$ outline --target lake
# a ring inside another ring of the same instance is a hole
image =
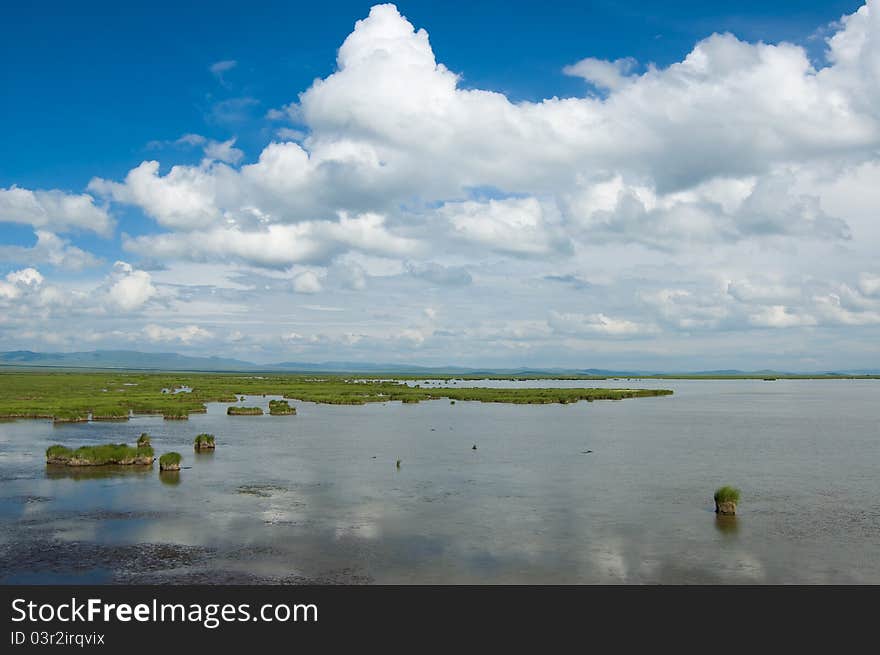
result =
[[[35,420],[0,422],[0,583],[880,583],[880,380],[776,380],[496,381],[492,385],[647,387],[674,389],[672,396],[558,405],[514,405],[440,401],[339,406],[294,402],[296,417],[227,417],[225,402],[183,422],[142,415],[129,421],[64,424]],[[135,440],[141,432],[149,432],[157,455],[172,449],[184,454],[184,469],[175,477],[150,470],[46,467],[44,450],[54,442],[74,446]],[[737,485],[743,493],[736,519],[715,516],[712,493],[721,484]],[[202,431],[217,435],[216,453],[196,455],[191,440]],[[250,397],[242,405],[267,407],[269,398]]]

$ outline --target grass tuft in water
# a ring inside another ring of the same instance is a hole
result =
[[[722,486],[715,491],[714,500],[717,503],[729,502],[738,503],[740,499],[740,490],[731,486]]]

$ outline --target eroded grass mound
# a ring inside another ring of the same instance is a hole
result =
[[[211,434],[199,434],[194,441],[194,450],[213,450],[215,447],[215,437]]]
[[[180,464],[182,460],[180,453],[174,452],[168,452],[160,456],[159,461],[161,471],[176,471],[180,470]]]
[[[250,415],[263,415],[263,409],[256,407],[242,407],[232,406],[227,409],[227,415],[233,416]]]

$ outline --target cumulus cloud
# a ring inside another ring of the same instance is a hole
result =
[[[166,176],[159,177],[159,161],[145,161],[128,173],[124,183],[116,183],[97,178],[90,182],[89,189],[112,198],[119,202],[137,204],[149,215],[163,225],[182,228],[208,226],[222,216],[214,204],[218,184],[216,178],[205,169],[182,166],[174,166]]]
[[[105,208],[96,206],[93,197],[87,194],[69,194],[58,190],[36,191],[14,186],[7,188],[0,188],[0,222],[7,222],[28,224],[36,228],[42,228],[64,232],[74,230],[90,231],[107,236],[113,231],[113,221]]]
[[[576,244],[617,240],[673,249],[690,242],[709,243],[778,236],[847,240],[851,232],[845,219],[828,214],[816,196],[796,190],[798,173],[790,168],[830,159],[871,157],[880,143],[875,72],[863,63],[877,48],[876,9],[872,2],[842,22],[841,27],[828,41],[828,66],[816,70],[800,45],[747,43],[729,34],[715,34],[699,42],[681,62],[637,73],[630,58],[607,62],[588,57],[564,69],[608,91],[605,96],[514,103],[499,92],[459,88],[459,76],[437,61],[425,29],[416,29],[393,5],[376,5],[337,51],[337,71],[315,83],[281,114],[294,115],[308,128],[300,140],[269,144],[255,164],[231,169],[242,157],[233,140],[207,143],[206,150],[215,164],[176,166],[160,175],[158,162],[142,162],[121,184],[97,179],[88,188],[120,202],[138,205],[162,225],[177,230],[229,229],[259,234],[269,225],[327,220],[338,213],[387,215],[389,236],[403,232],[470,242],[497,252],[525,256],[574,253]],[[475,188],[494,188],[513,195],[485,200],[468,197]],[[438,208],[410,215],[400,207],[414,197]],[[155,241],[160,257],[168,242]]]
[[[26,290],[40,287],[43,283],[44,278],[35,268],[27,268],[7,273],[5,281],[0,281],[0,297],[10,300],[18,299]]]
[[[107,294],[108,301],[117,308],[125,312],[133,311],[140,308],[156,295],[157,289],[152,283],[151,275],[145,271],[135,270],[128,262],[116,261],[110,279]]]
[[[306,271],[297,275],[293,278],[292,285],[293,290],[298,293],[309,294],[314,294],[319,292],[323,289],[321,283],[317,275],[311,271]]]
[[[535,197],[522,199],[490,200],[486,202],[469,201],[444,204],[438,212],[451,223],[455,235],[481,244],[491,249],[516,255],[544,256],[557,252],[571,252],[571,245],[559,225],[558,215],[548,216],[548,212],[554,214],[553,209],[546,209]]]
[[[30,264],[50,264],[59,268],[69,270],[79,270],[84,268],[97,266],[99,261],[95,256],[71,244],[70,241],[46,230],[35,230],[37,241],[33,247],[10,246],[0,245],[0,261]]]
[[[376,214],[353,216],[341,214],[337,221],[312,221],[293,224],[270,224],[259,230],[245,230],[238,227],[216,228],[203,232],[170,233],[124,239],[125,248],[134,252],[164,259],[187,259],[197,261],[211,261],[217,258],[242,261],[268,267],[280,268],[299,263],[324,263],[337,254],[352,250],[370,253],[405,256],[419,250],[418,241],[393,235],[386,229],[384,217]]]

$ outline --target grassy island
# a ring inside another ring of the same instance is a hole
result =
[[[534,404],[560,403],[567,404],[581,401],[610,400],[668,395],[673,392],[663,389],[593,388],[498,388],[425,385],[416,387],[405,384],[406,376],[379,379],[347,375],[184,373],[152,373],[117,371],[16,371],[0,368],[0,418],[49,418],[59,422],[86,421],[91,416],[123,417],[132,414],[158,414],[169,420],[185,420],[193,413],[204,413],[208,402],[237,402],[241,396],[280,396],[287,400],[340,405],[361,405],[374,402],[403,401],[410,403],[434,400]],[[230,407],[229,415],[260,413],[259,408]],[[190,393],[168,394],[162,389],[191,388]]]
[[[257,415],[263,415],[263,411],[261,408],[253,407],[242,407],[232,406],[227,409],[227,415],[234,416]]]
[[[159,459],[160,471],[180,471],[180,464],[182,460],[180,453],[174,452],[168,452],[161,455]]]
[[[283,415],[296,415],[296,409],[290,406],[288,400],[269,400],[269,414],[274,416]]]
[[[74,450],[62,445],[54,445],[49,447],[46,452],[47,464],[75,466],[130,465],[151,465],[154,460],[154,452],[151,446],[133,447],[126,444],[106,444],[97,446],[84,446]]]
[[[214,435],[208,434],[199,434],[194,441],[194,449],[198,451],[201,450],[213,450],[215,447],[215,439]]]

